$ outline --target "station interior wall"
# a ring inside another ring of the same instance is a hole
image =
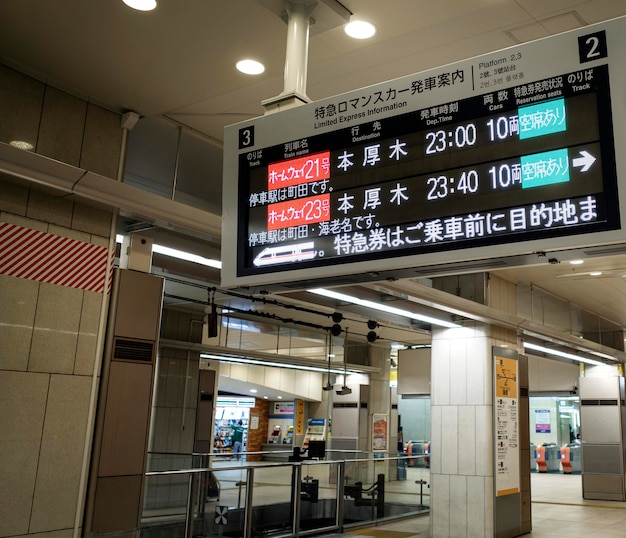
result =
[[[52,529],[73,529],[86,479],[84,464],[90,457],[91,423],[97,397],[99,378],[98,336],[102,331],[104,293],[49,283],[45,281],[1,275],[0,280],[0,349],[3,361],[0,371],[0,406],[3,410],[0,427],[5,437],[0,445],[0,473],[3,483],[0,493],[0,537],[46,532]],[[32,141],[37,154],[113,179],[118,171],[122,135],[119,115],[53,88],[4,66],[0,66],[0,99],[3,105],[0,139],[7,144],[15,133],[21,140]],[[0,181],[0,222],[80,242],[83,247],[109,248],[114,221],[113,211],[9,181]]]
[[[84,480],[81,470],[89,459],[90,426],[98,385],[97,337],[103,299],[102,294],[2,276],[0,282],[3,330],[0,340],[11,352],[2,368],[4,390],[0,392],[0,403],[5,412],[0,431],[13,433],[10,450],[1,451],[1,474],[7,479],[0,504],[0,535],[18,535],[74,527]],[[3,67],[0,71],[9,115],[5,115],[1,134],[9,133],[17,121],[25,139],[37,140],[36,153],[100,174],[104,177],[115,178],[118,170],[120,141],[119,116]],[[0,185],[0,217],[2,221],[104,247],[109,247],[114,218],[113,212],[3,181]],[[150,450],[174,453],[192,453],[196,411],[199,354],[161,347],[152,421]],[[578,366],[532,357],[529,366],[531,392],[570,391],[576,387]],[[416,414],[416,438],[429,421],[430,399],[424,398],[399,398],[398,407],[403,420],[405,442],[411,438],[409,417]],[[180,319],[163,333],[162,337],[180,341],[189,341],[191,320]],[[327,409],[324,401],[309,403],[309,416],[325,416]],[[310,382],[302,390],[321,390],[321,376],[311,374]],[[63,456],[64,466],[57,465],[59,455]],[[420,406],[418,414],[408,405]]]

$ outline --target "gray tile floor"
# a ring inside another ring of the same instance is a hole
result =
[[[592,501],[582,499],[581,475],[543,474],[532,473],[531,478],[533,532],[524,536],[531,538],[556,538],[560,537],[577,538],[626,538],[626,502]],[[421,516],[375,527],[380,532],[375,536],[393,538],[393,531],[407,533],[404,538],[418,537],[423,538],[429,536],[429,516]],[[345,534],[330,534],[325,536],[336,538],[342,537],[351,538],[372,538],[373,534],[365,529],[351,531]]]

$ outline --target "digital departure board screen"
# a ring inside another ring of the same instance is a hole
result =
[[[618,188],[618,176],[626,174],[626,164],[614,147],[626,146],[625,75],[622,58],[626,49],[626,19],[619,19],[382,83],[229,126],[225,131],[222,286],[336,279],[340,275],[391,273],[412,267],[486,259],[622,242],[620,214],[626,203]]]
[[[240,156],[239,175],[240,209],[239,236],[241,272],[250,273],[300,266],[349,262],[364,257],[371,259],[527,239],[615,228],[619,225],[613,145],[607,66],[599,66],[507,88],[502,90],[357,125],[297,141],[290,141]]]

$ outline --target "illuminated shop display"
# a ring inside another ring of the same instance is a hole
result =
[[[364,258],[368,260],[449,249],[611,229],[619,226],[607,66],[598,66],[535,81],[407,113],[361,123],[346,128],[240,154],[239,175],[238,270],[244,274],[355,261]]]

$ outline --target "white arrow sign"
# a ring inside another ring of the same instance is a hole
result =
[[[596,160],[596,158],[586,151],[582,150],[579,157],[573,159],[573,167],[582,167],[581,172],[587,172],[591,166]]]

